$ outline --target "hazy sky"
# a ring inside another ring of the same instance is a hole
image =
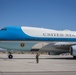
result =
[[[38,27],[49,28],[61,30],[65,29],[76,30],[76,0],[0,0],[0,27],[11,26],[11,25],[16,26],[30,26],[34,27],[32,26]]]

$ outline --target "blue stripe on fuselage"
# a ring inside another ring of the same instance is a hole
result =
[[[0,31],[0,40],[24,40],[26,38],[30,38],[25,34],[24,34],[21,28],[22,27],[17,27],[12,26],[8,27],[4,27],[7,29],[5,30]]]
[[[50,38],[40,37],[36,37],[30,36],[26,34],[22,31],[21,27],[12,26],[6,27],[5,26],[6,30],[4,30],[0,31],[0,40],[6,40],[11,41],[15,40],[13,41],[18,40],[24,41],[22,40],[29,41],[62,41],[75,42],[76,40],[76,38]]]

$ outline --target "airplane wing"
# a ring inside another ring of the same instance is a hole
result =
[[[72,47],[76,45],[76,42],[52,42],[54,43],[50,43],[44,46],[40,49],[40,51],[44,51],[51,52],[51,54],[60,55],[58,54],[64,53],[68,53],[72,54],[72,53],[75,49],[74,48],[76,47]],[[72,50],[72,51],[71,52],[71,50]]]

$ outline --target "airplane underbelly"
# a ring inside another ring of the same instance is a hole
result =
[[[0,41],[0,48],[4,48],[8,50],[17,50],[30,51],[33,45],[34,45],[38,42],[28,41]]]

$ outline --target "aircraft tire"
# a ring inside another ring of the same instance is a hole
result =
[[[73,56],[74,59],[76,59],[76,56]]]
[[[8,58],[11,59],[13,58],[13,55],[8,55]]]

